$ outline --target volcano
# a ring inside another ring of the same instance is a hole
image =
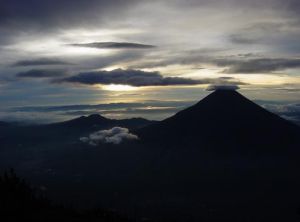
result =
[[[299,172],[300,167],[299,163],[300,133],[298,126],[264,109],[251,101],[236,91],[230,90],[216,90],[195,105],[179,112],[173,116],[160,122],[144,127],[136,132],[140,138],[140,143],[147,147],[149,151],[158,153],[155,159],[156,166],[151,165],[151,170],[156,169],[155,173],[148,176],[151,186],[164,193],[164,198],[174,204],[180,206],[179,212],[185,209],[192,209],[190,215],[196,215],[203,210],[203,206],[213,207],[213,213],[201,220],[206,221],[278,221],[287,220],[294,221],[299,204],[300,193],[298,188],[300,183]],[[176,204],[169,200],[177,200]]]
[[[226,148],[227,151],[232,150],[235,152],[244,151],[251,151],[260,152],[268,151],[276,152],[289,148],[293,149],[299,146],[299,127],[296,125],[268,111],[246,98],[236,91],[232,90],[217,90],[212,93],[196,104],[186,109],[179,112],[173,116],[160,122],[141,129],[138,133],[142,140],[152,143],[158,143],[171,144],[175,147],[196,147],[204,149],[207,148]]]

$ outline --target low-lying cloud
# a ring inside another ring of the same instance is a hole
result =
[[[283,71],[289,69],[300,69],[300,59],[297,55],[293,57],[289,56],[273,57],[257,53],[248,52],[236,54],[231,54],[223,55],[219,55],[227,51],[223,49],[216,49],[212,48],[210,49],[204,49],[181,51],[180,53],[176,53],[164,55],[160,55],[160,59],[158,59],[153,56],[148,56],[144,61],[140,61],[130,66],[133,69],[140,69],[162,67],[173,65],[190,65],[196,68],[200,67],[203,68],[207,67],[207,64],[223,69],[222,73],[231,74],[250,74],[271,73],[277,71]]]
[[[142,44],[138,43],[122,42],[93,42],[91,43],[81,43],[83,44],[78,43],[74,44],[70,44],[71,46],[82,47],[94,48],[105,49],[147,49],[156,47],[153,45]]]
[[[300,125],[300,103],[294,103],[288,104],[282,103],[284,104],[274,102],[262,101],[257,101],[260,105],[266,109],[279,115],[284,118],[293,122],[299,125]]]
[[[26,60],[22,60],[18,61],[11,66],[14,66],[16,67],[21,66],[41,66],[48,65],[46,66],[53,65],[70,65],[70,63],[57,59],[51,58],[38,58],[40,59]]]
[[[228,85],[224,84],[226,85],[209,85],[206,90],[208,91],[223,90],[238,90],[239,88],[239,86],[235,85]]]
[[[127,128],[117,127],[113,127],[113,128],[106,130],[102,130],[95,132],[91,134],[87,137],[81,137],[80,140],[81,141],[88,144],[92,146],[96,146],[102,143],[108,143],[117,145],[127,140],[137,140],[139,136],[129,133],[129,131]]]

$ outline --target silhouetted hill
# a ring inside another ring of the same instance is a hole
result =
[[[220,149],[225,148],[235,149],[236,152],[245,151],[247,146],[253,150],[259,147],[261,152],[272,149],[274,153],[276,148],[296,147],[299,143],[299,127],[292,123],[266,110],[252,102],[237,92],[230,90],[217,90],[196,104],[163,121],[141,129],[138,133],[141,138],[149,142],[158,141],[162,143],[183,144],[205,148],[215,148]],[[244,150],[236,150],[242,147]]]
[[[109,129],[116,126],[121,127],[127,128],[131,130],[141,128],[152,124],[157,121],[152,121],[141,118],[135,118],[118,120],[114,119],[109,119],[102,116],[98,114],[94,114],[89,116],[84,116],[70,120],[62,122],[42,125],[30,125],[26,126],[18,125],[9,125],[3,124],[3,127],[0,126],[1,134],[0,138],[0,142],[4,145],[11,146],[15,147],[20,145],[33,146],[31,145],[47,146],[51,144],[55,143],[55,148],[63,145],[66,143],[73,143],[79,140],[79,137],[92,133],[99,130]]]
[[[60,205],[54,204],[39,193],[38,190],[33,188],[23,180],[16,176],[13,170],[9,172],[5,172],[4,175],[0,175],[0,220],[5,222],[24,221],[33,221],[31,222],[40,221],[48,222],[56,220],[68,222],[81,221],[92,221],[115,222],[125,222],[130,220],[126,217],[115,212],[101,209],[92,209],[88,211],[81,211]]]
[[[4,126],[9,125],[8,123],[1,121],[0,122],[0,126]]]
[[[10,126],[12,124],[2,121],[0,121],[0,129],[3,128]]]
[[[105,127],[109,127],[118,126],[130,128],[138,128],[146,126],[156,122],[157,121],[152,121],[141,118],[122,119],[120,120],[106,118],[98,114],[93,114],[88,116],[84,116],[63,122],[58,123],[50,124],[47,126],[58,127],[81,128],[101,127],[101,128]]]
[[[51,124],[49,125],[51,126],[60,126],[77,127],[83,127],[97,125],[102,124],[106,124],[111,121],[110,120],[98,114],[91,114],[93,115],[86,116],[82,116],[78,118],[72,119],[67,121]]]

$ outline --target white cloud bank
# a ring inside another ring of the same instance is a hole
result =
[[[126,128],[118,127],[113,127],[113,128],[106,130],[102,130],[95,132],[91,134],[87,137],[81,137],[80,140],[81,141],[90,145],[95,146],[99,145],[101,143],[107,143],[116,144],[116,145],[121,143],[125,140],[137,140],[138,138],[139,137],[135,135],[128,132],[130,131]]]

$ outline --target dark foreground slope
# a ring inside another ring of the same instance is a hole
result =
[[[0,175],[0,220],[6,222],[22,221],[41,222],[39,221],[48,222],[58,221],[71,222],[90,222],[94,221],[111,222],[124,222],[129,221],[129,219],[115,212],[100,209],[96,209],[87,211],[79,211],[72,208],[54,204],[39,193],[23,180],[16,176],[16,175],[12,170],[9,172],[5,172],[4,175]]]

